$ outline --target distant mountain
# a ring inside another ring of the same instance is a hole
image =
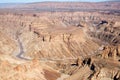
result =
[[[94,10],[92,11],[101,10],[120,10],[120,2],[118,1],[119,2],[115,1],[107,1],[105,2],[39,2],[31,3],[27,3],[21,4],[23,3],[18,4],[16,3],[8,4],[10,3],[0,4],[0,8],[12,8],[16,9],[20,11],[20,10],[25,11],[39,11],[37,12],[46,11],[88,11],[86,10],[90,11]]]
[[[0,8],[12,8],[22,4],[23,3],[0,3]]]
[[[40,11],[42,10],[46,10],[47,11],[48,10],[57,11],[61,10],[66,11],[72,11],[76,10],[74,11],[79,10],[77,11],[82,10],[120,10],[120,2],[108,1],[110,2],[92,2],[94,3],[90,2],[38,2],[34,3],[22,4],[24,5],[17,7],[20,8],[25,9],[29,9],[30,11],[30,9],[34,10],[32,9]]]

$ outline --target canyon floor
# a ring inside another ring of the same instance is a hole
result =
[[[13,4],[10,6],[0,7],[0,80],[120,80],[120,6],[120,2],[116,2],[101,2],[97,3],[77,2],[53,2],[31,3],[15,5]]]

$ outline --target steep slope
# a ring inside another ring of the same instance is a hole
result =
[[[18,8],[21,10],[13,9],[1,9],[0,12],[0,72],[1,72],[0,76],[0,80],[18,80],[16,79],[25,80],[119,80],[120,78],[120,24],[119,7],[119,3],[113,2],[115,3],[109,2],[111,3],[72,3],[67,3],[69,4],[63,3],[38,3],[28,4]],[[51,10],[43,11],[39,9],[46,6],[50,8],[53,7],[53,12],[51,12]],[[71,7],[78,9],[74,11],[66,11],[72,8]],[[61,10],[58,12],[54,12],[56,9]],[[88,6],[88,10],[82,11]],[[80,12],[79,9],[83,9]],[[37,7],[37,12],[36,10]]]
[[[23,80],[29,80],[27,79],[32,80],[56,80],[59,76],[60,78],[60,73],[57,71],[49,67],[43,63],[42,63],[35,59],[31,61],[22,63],[19,61],[19,64],[15,62],[18,62],[14,59],[13,59],[15,63],[12,63],[6,60],[0,60],[0,73],[1,71],[0,79],[3,80],[11,80],[9,79],[16,80],[16,79]],[[1,57],[3,57],[2,55]],[[9,59],[10,61],[10,58]]]
[[[70,14],[68,17],[63,17],[66,22],[62,21],[61,18],[59,19],[61,13],[56,14],[56,17],[50,20],[49,19],[51,12],[48,16],[44,14],[44,16],[42,17],[37,18],[33,16],[25,16],[15,15],[11,14],[4,16],[1,15],[1,23],[2,21],[1,29],[2,29],[4,33],[8,33],[9,37],[13,39],[18,46],[19,47],[19,51],[20,53],[17,52],[16,55],[23,56],[30,58],[36,58],[34,57],[43,58],[47,58],[51,59],[58,58],[77,58],[77,56],[87,56],[93,54],[95,50],[96,50],[100,47],[99,46],[96,42],[92,41],[86,33],[87,27],[86,23],[81,23],[82,26],[86,26],[82,28],[75,26],[74,20],[72,20],[69,22],[68,23]],[[76,18],[78,13],[75,13],[73,17],[73,19]],[[79,22],[79,19],[75,19],[75,20]],[[72,22],[73,24],[73,25],[71,24]],[[7,26],[10,25],[9,27]],[[83,14],[82,12],[81,14]],[[12,21],[11,19],[12,17]],[[78,22],[77,24],[79,24]],[[92,47],[89,47],[90,46]]]
[[[16,42],[12,40],[14,39],[12,39],[5,34],[7,33],[2,33],[0,30],[0,54],[8,54],[9,55],[15,53],[16,50],[17,52],[17,44],[14,43]]]

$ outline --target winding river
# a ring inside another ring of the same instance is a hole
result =
[[[16,57],[17,57],[24,60],[30,60],[24,57],[23,56],[24,52],[25,53],[22,41],[20,39],[18,36],[16,36],[19,48],[19,53],[17,53]]]

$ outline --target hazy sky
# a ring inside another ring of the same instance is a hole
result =
[[[37,2],[50,1],[76,1],[89,2],[95,2],[106,1],[110,1],[108,0],[0,0],[0,3],[22,3],[33,2]],[[111,1],[113,1],[111,0],[109,0]],[[116,0],[113,0],[114,1]],[[118,1],[119,1],[120,0],[118,0]]]

